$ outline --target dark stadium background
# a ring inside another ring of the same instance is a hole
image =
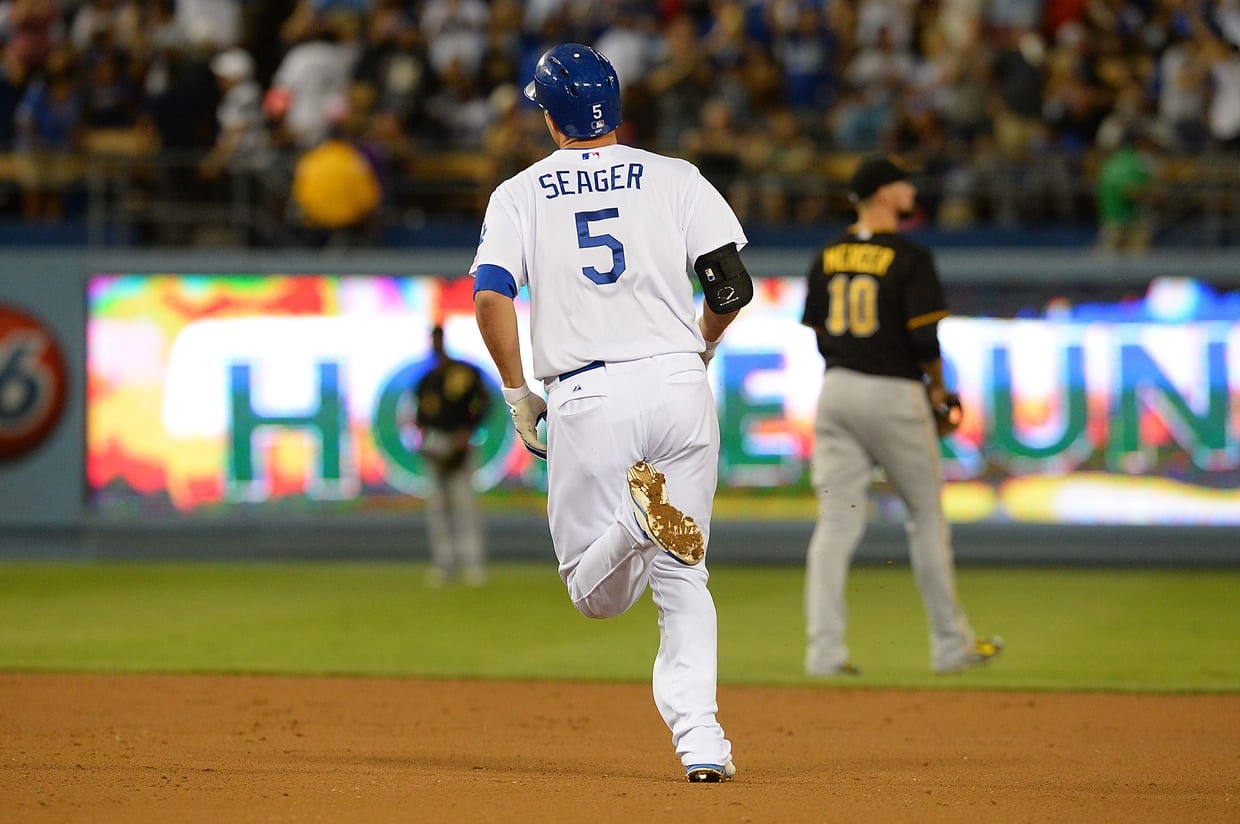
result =
[[[84,283],[96,272],[466,274],[487,196],[495,183],[551,149],[539,111],[518,93],[542,49],[560,40],[593,43],[616,59],[626,98],[622,141],[691,159],[730,198],[752,240],[745,258],[757,276],[799,276],[814,248],[850,221],[844,183],[856,159],[873,150],[897,153],[917,170],[921,207],[906,229],[934,249],[955,311],[1007,317],[1056,299],[1109,302],[1140,294],[1158,277],[1193,277],[1226,294],[1240,288],[1236,249],[1240,228],[1240,15],[1228,4],[1149,0],[1111,3],[1050,2],[955,3],[672,0],[606,3],[352,0],[189,3],[172,0],[37,0],[0,7],[0,302],[37,315],[58,339],[70,363],[65,414],[50,439],[26,456],[0,464],[0,553],[57,557],[111,557],[156,554],[281,557],[364,550],[381,557],[399,556],[420,531],[416,515],[368,519],[363,546],[349,546],[357,524],[283,524],[283,539],[252,518],[212,525],[94,522],[83,509]],[[957,551],[962,561],[1235,563],[1234,542],[1224,529],[959,526]],[[354,186],[333,167],[314,176],[315,149],[333,140],[362,155],[381,187],[381,202],[340,226],[313,221],[335,186]],[[498,557],[525,557],[546,528],[535,518],[507,517],[493,547]],[[902,531],[880,524],[868,540],[861,559],[902,558]],[[746,545],[771,527],[742,520],[715,549],[721,559],[742,557]],[[226,78],[253,86],[232,98],[242,135],[237,150],[219,122]],[[810,525],[787,523],[774,560],[799,560]]]

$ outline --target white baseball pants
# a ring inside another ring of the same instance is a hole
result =
[[[611,364],[548,382],[548,512],[550,529],[562,577],[574,606],[587,617],[606,618],[621,615],[634,605],[649,585],[659,618],[660,642],[653,669],[653,695],[683,765],[729,762],[732,748],[717,720],[717,624],[705,561],[692,567],[681,564],[643,536],[630,507],[626,473],[631,465],[645,459],[665,474],[670,502],[697,522],[708,542],[719,450],[717,411],[699,354],[679,353]]]

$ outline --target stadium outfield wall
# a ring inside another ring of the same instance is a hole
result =
[[[115,558],[426,558],[423,525],[418,516],[284,516],[248,513],[208,519],[146,518],[139,512],[123,520],[98,518],[87,510],[85,473],[86,287],[90,276],[103,273],[260,274],[361,274],[462,276],[470,264],[472,248],[380,251],[195,249],[191,250],[50,249],[9,247],[0,249],[0,306],[14,307],[40,321],[64,353],[67,381],[63,410],[50,436],[32,451],[0,463],[0,558],[110,559]],[[1009,303],[1042,302],[1062,293],[1099,294],[1140,293],[1156,277],[1190,277],[1228,289],[1240,289],[1240,267],[1233,252],[1154,252],[1138,258],[1101,258],[1086,250],[1004,248],[1000,250],[950,248],[937,255],[948,292],[965,291],[977,302],[1002,293]],[[1234,527],[1084,526],[961,523],[955,527],[957,554],[962,563],[1030,563],[1168,565],[1234,565],[1240,562],[1240,540]],[[730,520],[719,524],[711,549],[718,562],[801,562],[812,525],[801,521],[776,524]],[[536,517],[493,516],[488,525],[496,558],[549,558],[545,521]],[[757,277],[798,277],[805,271],[812,249],[750,249],[745,257]],[[875,523],[858,555],[861,562],[904,559],[902,528]]]

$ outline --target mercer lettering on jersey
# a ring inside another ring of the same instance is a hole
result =
[[[895,256],[895,250],[887,247],[864,243],[842,243],[823,250],[823,273],[841,272],[885,276]]]
[[[541,175],[538,179],[540,187],[547,192],[544,198],[549,199],[576,194],[613,191],[624,189],[640,189],[643,170],[643,163],[630,162],[592,170],[582,169],[561,169]]]

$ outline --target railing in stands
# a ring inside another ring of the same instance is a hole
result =
[[[429,221],[453,221],[476,226],[499,175],[496,163],[482,154],[463,152],[428,152],[384,176],[385,201],[372,223],[346,233],[315,233],[303,225],[290,198],[294,155],[277,156],[260,170],[227,173],[211,181],[200,176],[201,152],[160,152],[141,131],[123,130],[95,133],[87,140],[85,152],[74,159],[78,186],[84,194],[87,237],[91,245],[165,245],[300,246],[335,242],[378,247],[391,232],[417,228]],[[1097,225],[1093,171],[1043,159],[1040,163],[920,180],[920,201],[937,210],[937,226],[963,230],[979,226],[1031,228],[1053,223],[1092,227]],[[1154,245],[1221,247],[1240,244],[1240,156],[1213,156],[1161,159],[1144,198]],[[746,226],[812,227],[846,222],[852,217],[844,180],[857,155],[825,152],[811,172],[778,183],[778,195],[788,201],[778,221],[764,220],[762,197],[751,192],[747,202],[735,203]],[[21,179],[17,156],[0,154],[0,192],[21,193]]]

